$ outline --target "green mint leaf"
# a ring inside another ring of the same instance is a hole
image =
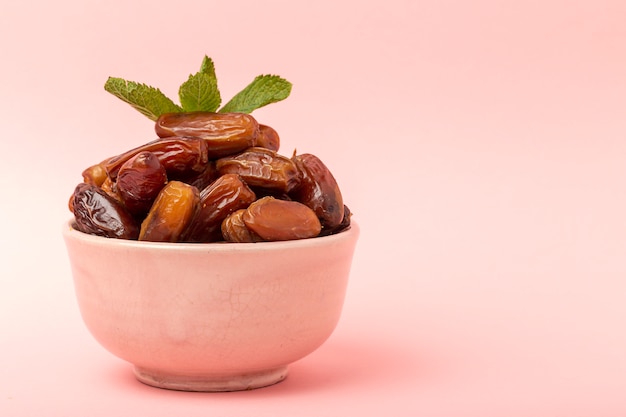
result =
[[[292,84],[288,81],[276,75],[261,75],[256,77],[253,81],[240,92],[235,95],[232,99],[219,110],[221,113],[231,112],[250,113],[254,110],[267,105],[273,103],[286,99],[291,92]]]
[[[199,73],[200,72],[211,76],[214,78],[218,78],[216,76],[215,67],[214,63],[212,59],[205,55],[202,62]]]
[[[106,91],[114,95],[130,105],[150,119],[156,121],[161,114],[182,111],[181,107],[177,105],[157,88],[152,87],[148,85],[113,77],[109,77],[104,87]]]
[[[179,89],[179,97],[183,110],[187,112],[198,111],[202,111],[215,112],[221,104],[221,98],[217,83],[217,78],[213,61],[205,55],[199,72],[189,76],[188,80],[181,85]]]

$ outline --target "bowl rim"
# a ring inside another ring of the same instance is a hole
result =
[[[204,252],[210,251],[214,252],[247,251],[265,251],[298,248],[326,246],[341,242],[358,238],[360,231],[358,223],[352,220],[350,226],[338,233],[320,237],[283,241],[275,241],[247,243],[218,242],[206,243],[176,242],[154,242],[111,238],[85,233],[73,227],[75,220],[71,218],[63,223],[62,232],[64,238],[76,240],[96,245],[145,249],[149,248],[158,250],[169,251]]]

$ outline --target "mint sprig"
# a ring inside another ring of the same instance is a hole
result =
[[[226,104],[219,111],[223,113],[230,112],[250,113],[254,110],[267,105],[273,103],[283,100],[288,97],[291,91],[292,84],[286,80],[276,75],[259,75],[251,83],[238,93]]]
[[[160,114],[175,112],[181,112],[182,108],[177,105],[157,88],[152,87],[148,85],[113,77],[109,77],[105,85],[105,90],[129,104],[150,119],[156,121]]]
[[[181,85],[179,89],[179,96],[183,111],[189,112],[198,111],[202,111],[215,112],[219,107],[221,103],[221,98],[217,83],[214,64],[211,59],[205,56],[199,72],[189,76],[188,80]]]
[[[180,85],[179,90],[180,105],[175,103],[157,88],[144,84],[125,80],[121,78],[110,77],[105,84],[105,90],[129,104],[150,119],[156,121],[161,114],[200,111],[217,112],[232,112],[249,113],[261,107],[286,99],[291,92],[292,84],[288,81],[276,75],[259,75],[251,83],[238,93],[219,110],[222,100],[218,86],[214,63],[210,57],[204,56],[199,72],[189,75],[187,80]]]

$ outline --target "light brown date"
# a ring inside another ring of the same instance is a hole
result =
[[[175,179],[187,176],[193,173],[198,173],[203,171],[208,161],[207,146],[206,141],[198,138],[168,137],[170,138],[156,140],[135,148],[108,160],[105,165],[107,173],[111,180],[116,181],[119,171],[124,163],[138,154],[145,151],[152,152],[156,156],[167,172],[168,177]]]
[[[269,149],[260,147],[253,147],[236,155],[225,157],[217,160],[216,166],[220,174],[238,174],[248,184],[252,187],[258,187],[271,190],[277,192],[283,192],[287,193],[299,184],[299,173],[295,164],[292,160]]]
[[[264,240],[262,238],[248,228],[243,220],[243,216],[247,209],[240,209],[230,214],[222,223],[221,228],[223,239],[229,242],[244,243],[250,243]]]
[[[344,219],[344,209],[343,198],[337,182],[331,172],[319,158],[311,154],[304,154],[300,155],[296,155],[292,158],[296,165],[300,174],[300,182],[297,188],[290,193],[293,199],[302,203],[311,208],[317,215],[325,229],[334,229],[341,224]]]
[[[97,186],[101,186],[104,181],[106,180],[107,176],[105,165],[107,161],[106,160],[102,162],[91,166],[85,169],[82,173],[84,183],[92,184]]]
[[[127,239],[137,239],[139,232],[139,228],[131,214],[127,212],[123,205],[111,197],[99,187],[93,184],[81,183],[75,189],[71,206],[74,214],[76,228],[85,233],[112,238]]]
[[[276,130],[271,127],[266,125],[260,124],[259,127],[259,135],[257,139],[256,146],[263,147],[274,151],[278,151],[280,146],[280,138]]]
[[[207,141],[209,158],[217,158],[236,153],[255,145],[259,132],[259,124],[251,115],[240,113],[187,112],[189,113],[170,113],[162,115],[156,121],[155,130],[158,136],[162,138],[176,136],[201,138]]]
[[[321,231],[321,224],[314,211],[305,205],[296,201],[286,201],[267,196],[260,199],[251,204],[242,215],[246,227],[258,235],[264,240],[269,241],[276,241],[302,239],[315,237],[319,235]]]
[[[139,240],[145,241],[166,242],[178,242],[180,237],[190,222],[197,208],[199,201],[199,192],[195,187],[179,181],[170,181],[159,193],[154,202],[148,214],[142,223],[139,235]]]
[[[233,212],[240,209],[245,208],[256,199],[255,193],[244,183],[240,177],[234,174],[227,174],[220,177],[207,187],[200,192],[200,202],[198,210],[184,237],[184,241],[195,242],[210,242],[222,240],[221,224],[226,217]]]
[[[149,211],[157,195],[167,182],[167,176],[165,168],[163,167],[154,153],[146,151],[142,151],[123,164],[119,171],[116,183],[117,191],[126,208],[135,216],[144,215]]]

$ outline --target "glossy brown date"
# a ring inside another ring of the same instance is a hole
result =
[[[280,138],[276,130],[271,127],[266,125],[260,124],[259,127],[259,135],[256,142],[256,146],[263,147],[274,151],[278,151],[280,146]]]
[[[158,139],[128,151],[107,161],[104,166],[110,179],[116,182],[119,171],[124,163],[138,154],[145,151],[152,152],[157,158],[166,171],[169,176],[175,179],[203,171],[208,161],[207,146],[206,141],[196,138],[171,137],[164,139]]]
[[[299,201],[312,209],[317,215],[325,229],[334,229],[340,225],[344,219],[344,207],[343,198],[337,182],[331,172],[319,158],[311,154],[296,155],[292,158],[296,165],[301,176],[299,186],[290,193],[293,199]]]
[[[221,226],[222,235],[225,241],[239,243],[252,243],[264,240],[262,238],[248,228],[243,220],[243,216],[247,209],[240,209],[230,214],[222,223]]]
[[[319,220],[315,213],[310,208],[303,204],[296,201],[287,201],[278,199],[271,197],[263,197],[250,205],[242,215],[243,222],[245,223],[246,227],[266,241],[278,241],[310,238],[318,236],[321,231],[321,225]]]
[[[189,113],[170,113],[162,115],[156,120],[155,131],[159,137],[164,138],[174,136],[202,138],[207,141],[209,158],[217,158],[236,153],[255,145],[259,132],[259,124],[250,114],[235,113],[191,112]]]
[[[351,218],[352,214],[348,206],[344,205],[344,215],[342,221],[338,225],[333,228],[323,228],[319,236],[325,236],[338,233],[343,231],[350,227],[351,222]]]
[[[240,209],[245,208],[256,199],[255,193],[244,183],[240,177],[234,174],[227,174],[222,176],[200,192],[200,203],[197,212],[184,237],[184,241],[195,242],[210,242],[222,240],[221,224],[226,217],[233,212]]]
[[[92,184],[100,187],[107,178],[107,174],[105,166],[106,161],[91,166],[85,169],[82,173],[84,183]]]
[[[165,168],[163,167],[154,153],[146,151],[142,151],[123,164],[119,171],[116,183],[117,192],[128,211],[135,216],[144,215],[149,211],[156,197],[167,182],[167,176]]]
[[[236,155],[221,158],[216,161],[216,166],[220,174],[238,174],[248,184],[252,187],[258,187],[271,190],[277,192],[288,192],[298,185],[300,179],[298,170],[294,162],[290,159],[278,154],[270,149],[259,147],[253,147]]]
[[[183,232],[189,224],[197,208],[199,201],[199,193],[196,188],[180,181],[170,181],[159,193],[154,202],[148,214],[142,223],[139,236],[139,240],[145,241],[164,242],[178,242]]]
[[[99,187],[93,184],[81,183],[75,189],[71,206],[74,214],[76,228],[85,233],[112,238],[127,239],[137,239],[139,232],[139,228],[131,214],[127,212],[123,205],[111,197]]]

